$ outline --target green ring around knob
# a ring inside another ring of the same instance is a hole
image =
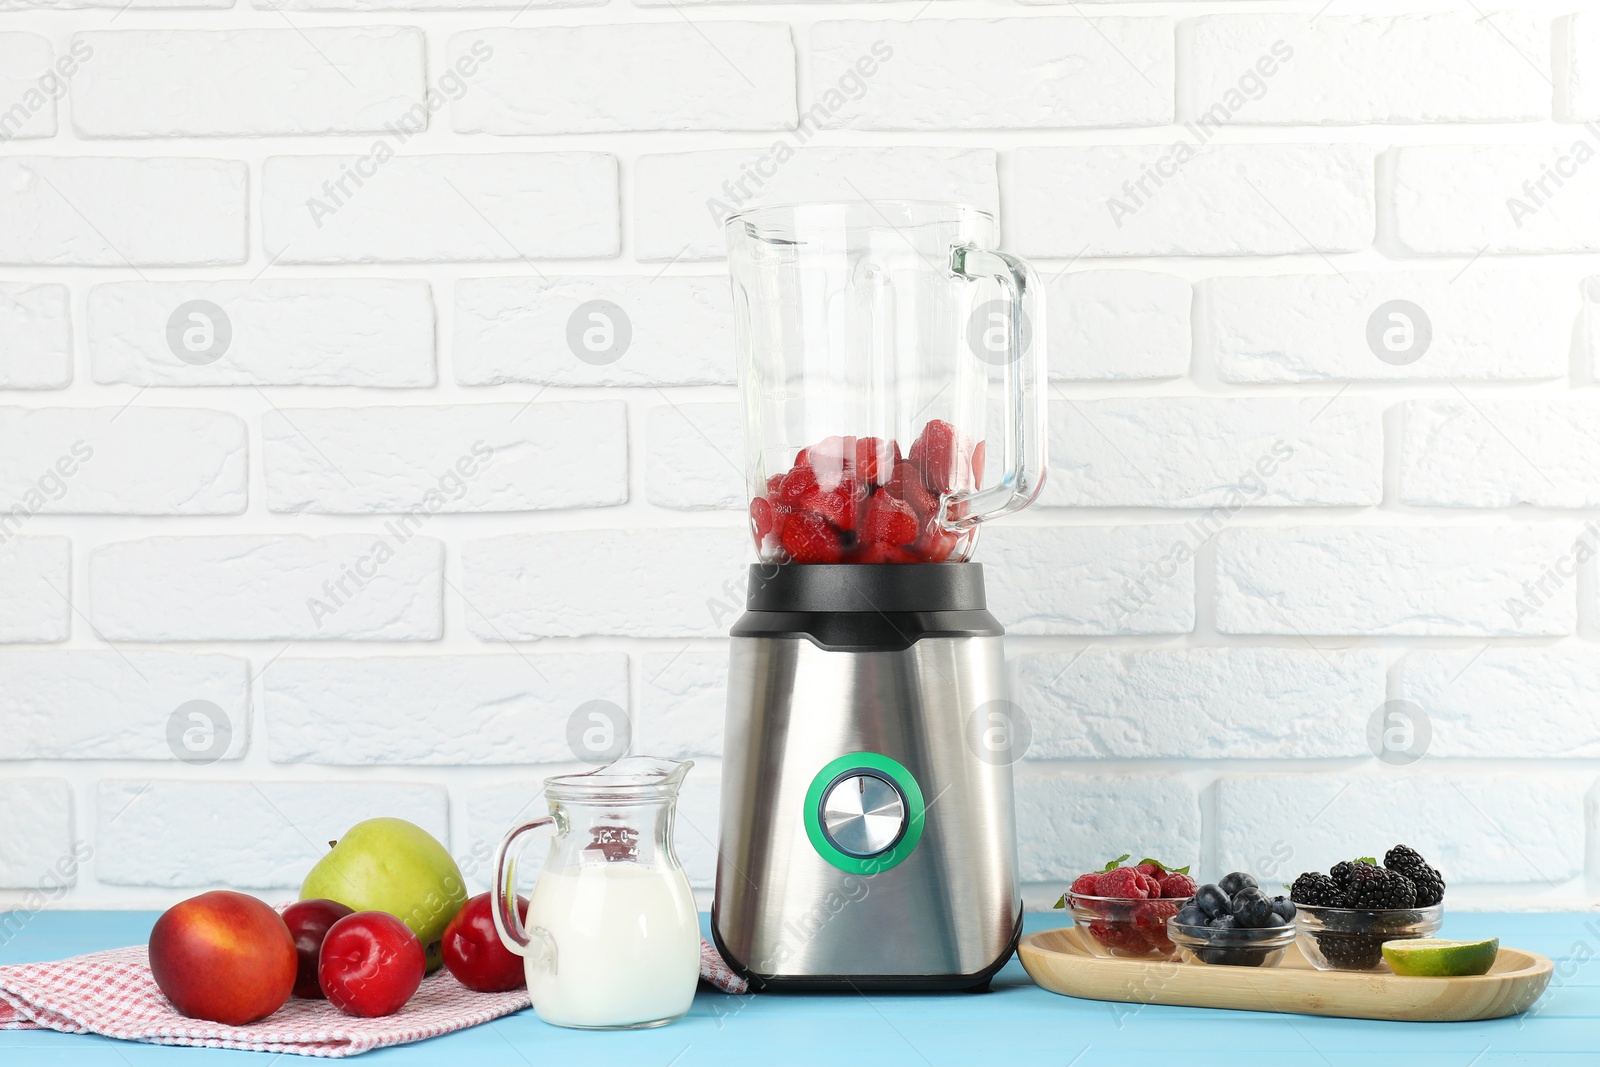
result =
[[[891,869],[906,859],[915,848],[923,831],[926,811],[923,794],[916,780],[906,767],[892,758],[873,752],[857,752],[836,758],[824,766],[813,779],[807,791],[803,812],[803,819],[808,838],[819,855],[831,865],[848,873],[870,875]],[[840,850],[828,840],[821,822],[821,805],[825,789],[841,775],[852,770],[872,771],[886,778],[899,788],[907,803],[907,824],[900,839],[889,851],[868,857],[853,856]]]

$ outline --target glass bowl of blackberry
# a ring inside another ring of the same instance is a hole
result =
[[[1176,959],[1176,949],[1168,933],[1168,921],[1179,909],[1183,902],[1176,899],[1131,899],[1068,894],[1068,903],[1074,923],[1088,934],[1083,940],[1086,947],[1096,956],[1159,960]]]
[[[1388,971],[1380,949],[1385,941],[1431,937],[1442,927],[1444,880],[1415,850],[1400,844],[1387,853],[1381,866],[1369,857],[1335,864],[1327,874],[1312,871],[1301,874],[1291,886],[1291,898],[1296,906],[1300,946],[1309,963],[1322,970]]]
[[[1245,872],[1232,872],[1213,884],[1202,885],[1168,922],[1168,934],[1183,961],[1211,965],[1262,967],[1276,966],[1296,939],[1295,906],[1283,896],[1269,897],[1259,886],[1254,877]]]

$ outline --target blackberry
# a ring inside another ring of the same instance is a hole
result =
[[[1439,904],[1442,900],[1446,884],[1439,871],[1427,863],[1419,853],[1406,845],[1396,845],[1384,855],[1384,867],[1403,876],[1412,882],[1416,891],[1415,906],[1427,907]]]
[[[1291,888],[1290,899],[1293,903],[1316,906],[1341,907],[1345,906],[1345,892],[1330,876],[1315,872],[1305,872],[1296,878]]]
[[[1348,907],[1360,909],[1407,909],[1415,907],[1417,894],[1414,884],[1402,874],[1358,860],[1351,867],[1348,895]]]
[[[1318,932],[1313,935],[1324,958],[1333,967],[1343,970],[1372,970],[1377,968],[1382,959],[1381,948],[1384,936]]]

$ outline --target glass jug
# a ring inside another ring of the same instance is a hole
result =
[[[746,431],[746,469],[752,531],[763,562],[832,563],[954,562],[970,558],[979,523],[1028,506],[1043,486],[1046,369],[1044,308],[1038,279],[1025,262],[993,248],[997,225],[990,214],[966,205],[907,201],[859,201],[764,207],[732,215],[725,228],[734,300],[736,348]]]
[[[499,936],[508,949],[524,957],[528,987],[535,1012],[547,1023],[586,1029],[629,1029],[664,1025],[687,1013],[699,978],[701,944],[697,911],[687,878],[672,849],[673,816],[680,784],[693,763],[629,756],[588,773],[551,777],[544,784],[550,814],[510,830],[496,852],[492,912]],[[522,835],[546,827],[555,831],[524,917],[510,904],[517,899],[515,844]]]

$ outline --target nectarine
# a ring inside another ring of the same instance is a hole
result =
[[[232,891],[209,891],[172,906],[157,920],[149,938],[149,962],[157,986],[178,1011],[187,1016],[233,1025],[250,1023],[269,1016],[286,1002],[296,981],[297,955],[293,937],[282,918],[268,905],[252,897]]]

